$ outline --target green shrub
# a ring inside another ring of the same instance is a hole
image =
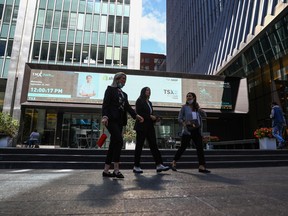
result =
[[[12,118],[9,114],[3,112],[1,113],[0,114],[0,133],[4,135],[7,135],[11,137],[15,137],[17,135],[19,128],[19,124],[18,120]]]

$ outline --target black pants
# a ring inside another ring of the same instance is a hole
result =
[[[110,142],[108,150],[106,157],[105,163],[109,165],[113,162],[120,162],[121,148],[122,150],[123,144],[123,138],[122,133],[123,127],[122,122],[109,122],[107,128],[111,136],[110,138]]]
[[[161,164],[163,163],[161,154],[158,148],[156,140],[156,136],[154,127],[153,126],[148,128],[144,131],[136,131],[136,146],[134,156],[134,166],[139,167],[140,165],[140,160],[142,152],[143,144],[144,146],[145,139],[147,139],[148,144],[156,165]]]
[[[202,137],[200,131],[201,130],[195,130],[190,134],[192,135],[182,135],[181,141],[181,145],[178,149],[174,157],[174,160],[177,161],[179,160],[189,144],[190,144],[191,139],[192,139],[196,147],[197,154],[198,158],[199,165],[204,165],[204,167],[206,163],[205,160],[204,153],[202,141]]]

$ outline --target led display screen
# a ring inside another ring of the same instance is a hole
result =
[[[122,90],[128,94],[129,103],[133,105],[139,96],[142,88],[148,86],[151,90],[151,95],[150,99],[153,103],[154,106],[173,107],[179,107],[185,103],[187,92],[194,92],[197,96],[198,102],[202,108],[221,109],[232,109],[231,90],[231,84],[222,80],[214,80],[194,79],[171,77],[132,75],[128,74],[126,84]],[[102,73],[91,73],[83,72],[63,71],[41,70],[31,69],[27,99],[29,101],[54,102],[81,103],[96,104],[102,104],[105,91],[108,85],[111,85],[113,80],[114,74]]]

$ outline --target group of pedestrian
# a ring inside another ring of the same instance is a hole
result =
[[[199,163],[199,167],[198,171],[202,173],[210,173],[210,171],[206,169],[204,153],[202,142],[202,118],[206,116],[205,112],[200,108],[195,94],[190,91],[187,95],[186,104],[181,107],[178,118],[179,123],[182,124],[182,132],[181,145],[175,155],[173,160],[169,166],[163,165],[162,157],[157,145],[154,123],[161,120],[158,116],[154,115],[153,106],[150,100],[151,90],[149,87],[145,87],[141,90],[140,95],[136,102],[136,112],[129,104],[127,94],[121,90],[126,82],[126,73],[120,72],[115,74],[113,81],[111,86],[108,86],[105,92],[102,109],[102,123],[108,130],[110,134],[110,142],[105,162],[104,170],[102,174],[103,177],[109,177],[124,178],[124,175],[120,171],[119,163],[120,163],[121,150],[123,146],[123,138],[122,134],[123,128],[127,123],[127,113],[129,113],[133,119],[136,119],[134,128],[136,131],[136,146],[134,156],[134,163],[133,172],[138,174],[143,173],[140,164],[142,149],[146,139],[156,165],[156,172],[168,171],[171,167],[172,171],[177,171],[176,166],[176,162],[179,160],[192,139],[196,146],[197,154]],[[113,162],[114,168],[114,172],[109,171]]]

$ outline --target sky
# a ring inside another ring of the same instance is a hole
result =
[[[141,30],[140,28],[141,34],[141,52],[149,53],[164,54],[166,55],[166,0],[142,0],[143,7],[142,7]]]

